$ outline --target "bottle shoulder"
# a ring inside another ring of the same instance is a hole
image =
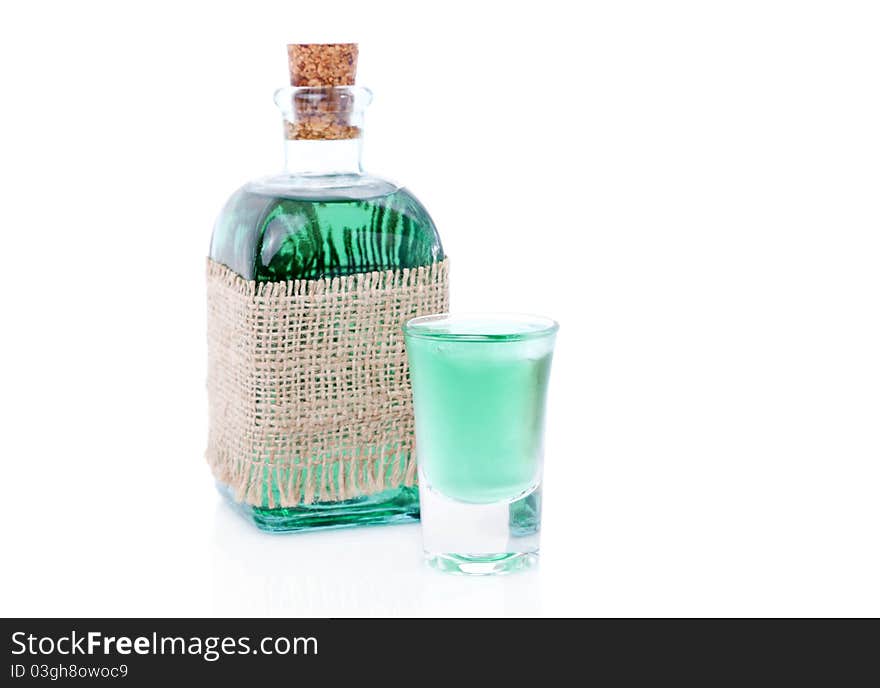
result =
[[[391,181],[370,175],[333,175],[334,179],[312,178],[305,180],[287,175],[276,175],[247,183],[231,196],[216,222],[209,255],[248,279],[268,280],[307,279],[424,265],[443,259],[444,255],[437,230],[426,209],[411,192]]]
[[[246,183],[240,191],[279,198],[288,198],[300,200],[328,201],[337,200],[363,200],[393,194],[401,189],[400,185],[390,180],[370,174],[299,175],[283,173],[260,178]]]

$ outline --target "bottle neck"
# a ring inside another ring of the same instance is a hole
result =
[[[327,140],[285,139],[285,170],[289,175],[320,176],[362,174],[363,170],[361,163],[362,137]]]

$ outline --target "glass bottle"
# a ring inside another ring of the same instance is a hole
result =
[[[352,85],[357,49],[352,43],[326,46],[289,46],[293,86],[276,91],[275,100],[283,115],[285,134],[285,172],[249,182],[231,196],[215,223],[208,257],[248,281],[259,283],[325,279],[365,273],[431,266],[445,258],[436,226],[422,204],[408,190],[388,180],[365,173],[361,163],[363,115],[373,96],[368,89]],[[279,532],[410,521],[418,518],[418,489],[413,485],[404,485],[340,500],[317,500],[280,507],[269,485],[258,503],[245,503],[220,481],[220,490],[260,529]],[[338,59],[340,47],[350,72],[349,78],[316,80],[313,75],[296,76],[295,57],[301,72],[309,72],[308,59]],[[327,470],[345,470],[339,462]],[[409,457],[400,456],[391,461],[406,461]],[[391,464],[381,470],[393,471]]]

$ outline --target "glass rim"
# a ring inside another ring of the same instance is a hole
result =
[[[468,342],[516,342],[540,338],[553,335],[559,330],[559,323],[552,318],[528,313],[497,311],[499,312],[446,312],[420,316],[407,320],[403,326],[403,331],[406,336],[423,339]],[[514,326],[507,332],[468,332],[462,333],[440,332],[418,328],[421,324],[446,320],[453,322],[458,319],[478,319],[497,322],[538,326],[534,329],[518,332]]]

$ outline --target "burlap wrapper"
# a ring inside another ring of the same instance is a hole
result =
[[[253,505],[274,508],[321,501],[339,501],[403,485],[414,486],[416,479],[412,403],[402,326],[409,317],[448,311],[448,266],[446,261],[422,268],[366,273],[330,279],[259,283],[244,279],[223,265],[207,259],[209,440],[206,455],[215,477],[232,489],[237,500]]]

